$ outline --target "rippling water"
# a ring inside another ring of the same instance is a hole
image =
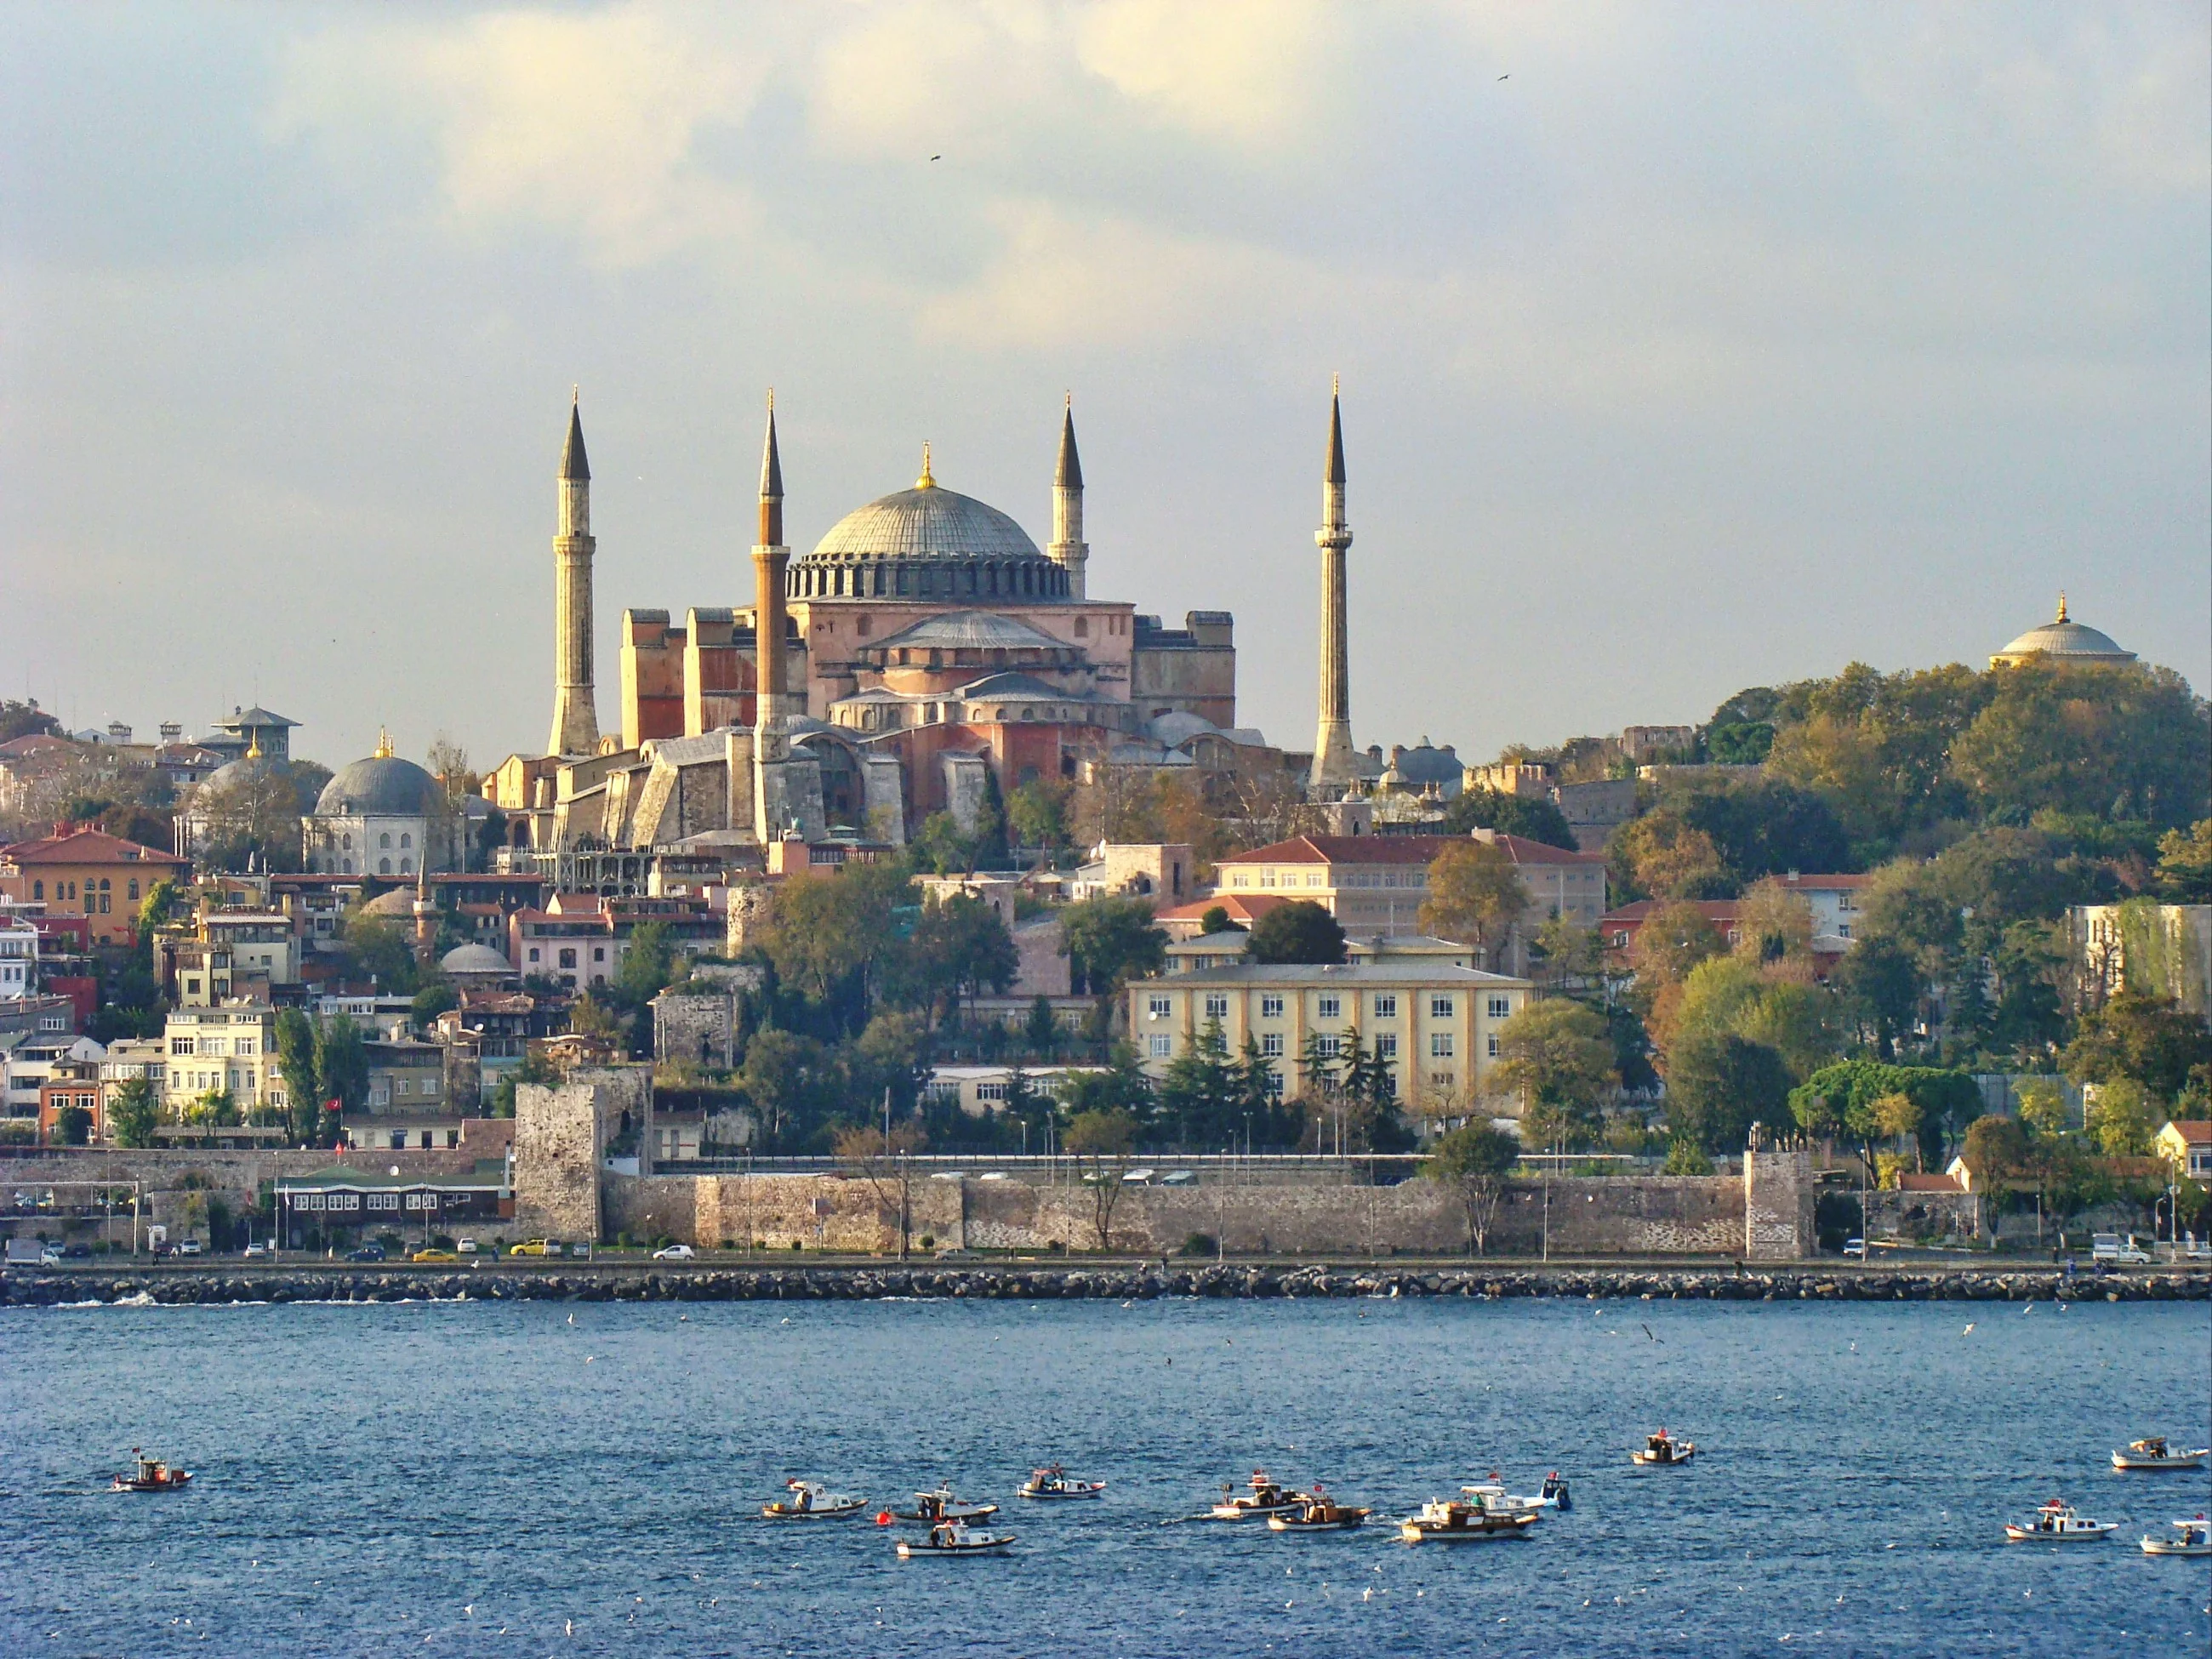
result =
[[[2108,1449],[2148,1431],[2212,1437],[2212,1309],[2202,1304],[2076,1306],[1188,1301],[1135,1304],[368,1304],[0,1311],[0,1651],[10,1655],[246,1653],[545,1655],[1443,1653],[2204,1654],[2212,1644],[2208,1563],[2142,1557],[2136,1536],[2212,1503],[2207,1475],[2118,1476]],[[1576,1508],[1512,1544],[1407,1548],[1384,1529],[1305,1539],[1211,1524],[1169,1525],[1257,1466],[1396,1516],[1496,1467],[1528,1491],[1553,1467],[1571,1478]],[[1009,1559],[897,1563],[888,1533],[859,1520],[781,1527],[752,1518],[790,1474],[885,1501],[938,1480],[1002,1500],[1019,1544]],[[1999,1523],[2057,1493],[2125,1527],[2102,1545],[2004,1546]],[[1010,1493],[1033,1462],[1054,1459],[1112,1483],[1103,1504],[1024,1505]],[[186,1494],[130,1498],[101,1490],[136,1443],[201,1473]],[[1662,1423],[1702,1447],[1687,1469],[1634,1472],[1626,1449]]]

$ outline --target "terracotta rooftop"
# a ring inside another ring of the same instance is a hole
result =
[[[21,866],[47,863],[65,865],[148,863],[188,868],[190,860],[90,828],[62,826],[55,835],[14,843],[0,850],[0,859]]]
[[[1297,863],[1426,865],[1448,848],[1477,843],[1466,836],[1304,836],[1224,859],[1222,864]],[[1601,866],[1607,861],[1603,854],[1572,852],[1511,835],[1498,834],[1488,843],[1505,851],[1516,864],[1565,864]]]

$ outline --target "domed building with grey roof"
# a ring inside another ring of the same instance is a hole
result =
[[[450,807],[444,787],[426,769],[394,755],[388,735],[384,735],[373,756],[350,763],[331,776],[304,823],[306,860],[310,872],[396,878],[465,869],[467,818]]]
[[[1990,658],[1990,668],[2020,666],[2037,659],[2070,664],[2119,664],[2136,661],[2136,653],[2125,650],[2102,631],[2070,620],[2066,597],[2062,592],[2055,619],[2022,634]]]

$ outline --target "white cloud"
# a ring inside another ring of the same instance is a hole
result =
[[[1330,12],[1313,0],[1100,0],[1080,11],[1076,36],[1081,65],[1125,96],[1194,133],[1247,144],[1280,142],[1322,112],[1322,71],[1334,35]]]

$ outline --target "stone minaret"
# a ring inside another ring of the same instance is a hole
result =
[[[1068,598],[1078,602],[1085,599],[1085,569],[1088,550],[1083,531],[1083,482],[1073,422],[1071,394],[1066,404],[1054,489],[1054,536],[1046,555],[1068,574]]]
[[[1315,538],[1322,553],[1322,589],[1318,728],[1310,783],[1314,793],[1335,795],[1355,781],[1356,772],[1350,724],[1346,553],[1353,538],[1346,517],[1346,473],[1337,389],[1333,382],[1331,423],[1322,501],[1322,524]]]
[[[755,570],[756,682],[756,731],[764,738],[776,725],[783,687],[787,574],[790,551],[783,541],[782,508],[783,489],[771,396],[769,407],[759,493],[758,541],[751,553]]]
[[[547,752],[553,755],[578,756],[596,753],[599,736],[596,716],[593,665],[592,562],[596,546],[590,523],[590,477],[578,407],[573,396],[571,420],[562,455],[558,487],[558,526],[553,544],[556,560],[556,697]]]

